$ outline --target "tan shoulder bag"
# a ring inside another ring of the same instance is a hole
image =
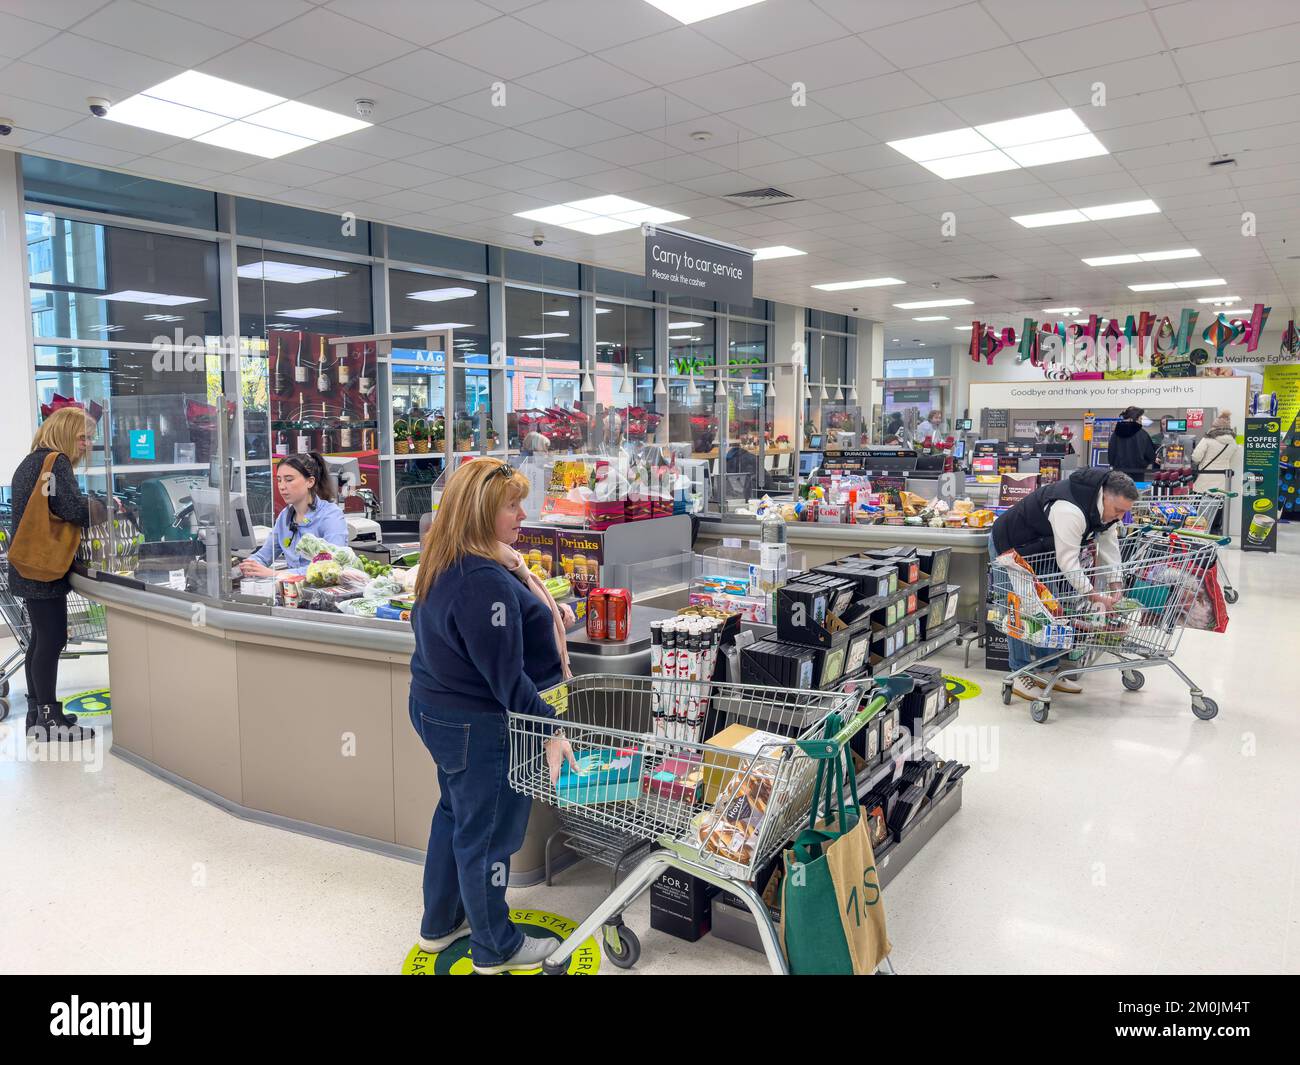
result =
[[[46,457],[35,488],[25,507],[19,527],[15,531],[8,558],[20,576],[32,581],[56,581],[62,579],[71,568],[81,540],[82,528],[56,516],[49,508],[49,497],[52,491],[53,466],[61,453],[56,451]]]

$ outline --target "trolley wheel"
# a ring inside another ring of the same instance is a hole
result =
[[[1217,702],[1208,696],[1193,697],[1192,706],[1192,711],[1196,717],[1202,720],[1209,720],[1217,716],[1219,709]]]
[[[8,677],[0,677],[0,699],[6,698],[9,694],[10,690],[10,682]]]
[[[560,964],[544,961],[542,966],[543,974],[550,976],[559,976],[566,975],[568,971],[567,964]]]
[[[612,964],[620,968],[631,969],[639,959],[641,951],[639,940],[633,932],[625,925],[621,923],[617,925],[605,925],[603,933],[604,952]]]
[[[1239,598],[1239,594],[1235,588],[1224,589],[1224,597],[1226,602],[1230,605],[1237,603]]]
[[[1012,684],[1008,683],[1003,683],[1001,693],[1002,702],[1006,705],[1011,705],[1013,696],[1012,691]]]
[[[1142,672],[1135,670],[1124,670],[1121,674],[1122,685],[1129,691],[1136,691],[1142,688],[1145,682],[1145,677]]]
[[[1040,700],[1036,700],[1031,703],[1031,716],[1034,721],[1038,723],[1043,723],[1047,721],[1050,709],[1050,704]]]
[[[8,717],[10,710],[10,705],[7,699],[0,697],[0,723]]]

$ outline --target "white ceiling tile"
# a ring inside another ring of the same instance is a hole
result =
[[[64,29],[69,28],[104,5],[104,0],[5,0],[5,10],[10,14],[47,25]]]
[[[294,99],[340,79],[340,74],[321,65],[295,55],[275,50],[254,42],[247,42],[202,64],[202,72]]]
[[[481,207],[497,209],[502,215],[514,215],[535,205],[537,201],[528,195],[509,192],[497,192],[474,201]],[[526,232],[535,227],[536,223],[522,219],[503,220],[503,225],[515,232]]]
[[[1145,12],[1143,0],[1091,0],[1087,3],[1044,3],[1040,0],[983,0],[983,7],[1014,40],[1023,41],[1046,36],[1124,16]],[[1106,27],[1099,27],[1099,32],[1106,33]]]
[[[439,175],[426,168],[395,160],[390,160],[353,172],[351,176],[358,179],[371,180],[399,189],[410,189],[424,186]]]
[[[675,19],[641,0],[601,0],[598,18],[594,16],[589,0],[546,0],[518,11],[518,18],[539,30],[555,36],[587,52],[594,52],[671,29],[680,25]]]
[[[784,52],[820,44],[840,38],[844,35],[843,27],[816,7],[810,0],[769,0],[730,13],[724,17],[703,20],[695,25],[701,34],[751,62]]]
[[[1099,139],[1111,153],[1115,153],[1143,147],[1150,147],[1204,136],[1205,132],[1200,116],[1190,114],[1163,119],[1155,122],[1133,124],[1100,132]]]
[[[260,43],[281,50],[304,54],[304,50],[316,61],[333,69],[353,74],[393,60],[413,50],[413,43],[326,9],[318,8],[259,36]]]
[[[1292,62],[1300,51],[1300,21],[1294,21],[1287,25],[1280,25],[1268,30],[1226,37],[1221,34],[1213,42],[1180,48],[1175,51],[1174,57],[1181,71],[1190,78],[1197,72],[1256,69]]]
[[[593,171],[606,168],[608,164],[604,161],[577,151],[566,150],[528,160],[529,168],[554,178],[575,178]]]
[[[84,112],[81,113],[16,97],[0,88],[0,112],[17,123],[15,132],[24,131],[29,133],[46,134],[61,132],[85,120]],[[7,141],[5,147],[12,147]]]
[[[788,99],[734,109],[724,113],[723,118],[757,135],[765,136],[822,126],[836,122],[837,116],[819,104],[810,100],[802,105],[796,106]]]
[[[54,28],[9,14],[0,11],[0,57],[18,58],[53,38],[57,32]]]
[[[134,160],[131,165],[131,170],[145,175],[175,182],[192,183],[202,185],[212,185],[214,181],[229,176],[213,170],[150,156],[146,156]],[[287,186],[277,185],[276,187],[283,189]]]
[[[498,17],[501,12],[474,0],[383,0],[379,3],[369,0],[331,0],[328,9],[421,47],[460,33]]]
[[[437,52],[505,79],[516,78],[575,59],[583,53],[559,39],[515,18],[500,18],[438,42],[435,48]]]
[[[1202,115],[1206,128],[1214,135],[1284,124],[1296,116],[1296,101],[1293,96],[1231,107],[1204,111]]]
[[[372,180],[351,176],[335,176],[308,187],[313,191],[361,200],[397,191],[393,186],[384,185]]]
[[[605,160],[611,164],[630,164],[664,158],[668,147],[662,142],[655,138],[641,134],[631,134],[586,146],[585,151],[589,154]]]
[[[803,84],[809,93],[818,93],[819,102],[826,102],[820,97],[821,90],[854,82],[892,71],[895,66],[858,37],[845,36],[832,41],[775,55],[756,64],[765,71],[783,81],[788,95],[795,83]]]
[[[745,170],[750,166],[793,158],[796,153],[766,138],[751,138],[734,143],[724,144],[694,153],[722,166],[738,170]]]
[[[60,135],[72,140],[116,149],[138,155],[150,155],[180,142],[178,138],[152,131],[91,117],[86,117],[60,131]]]
[[[1188,89],[1197,105],[1204,110],[1217,109],[1293,95],[1300,84],[1300,61],[1272,67],[1231,74],[1189,84]]]
[[[891,141],[960,128],[966,124],[947,105],[935,102],[862,117],[854,120],[857,125],[881,141]],[[899,160],[906,158],[900,154]]]
[[[346,148],[335,142],[324,142],[295,152],[292,156],[293,161],[335,174],[350,174],[374,164],[374,159],[369,155]]]
[[[1021,49],[1013,45],[925,65],[910,67],[908,75],[936,98],[944,99],[1033,81],[1038,77],[1032,66],[1028,64]],[[1018,114],[1033,113],[1033,110],[1021,110]]]
[[[149,56],[166,56],[169,62],[184,67],[192,67],[242,43],[241,38],[210,28],[199,31],[192,22],[130,0],[113,1],[76,25],[76,30],[79,35]]]
[[[547,175],[515,165],[497,165],[485,170],[465,175],[465,180],[477,183],[487,188],[520,192],[526,190],[531,190],[540,197],[545,197],[544,193],[536,191],[537,187],[556,183]],[[573,199],[582,198],[580,194],[565,199]]]
[[[459,203],[440,207],[435,214],[426,216],[426,222],[430,225],[445,225],[449,223],[468,223],[477,222],[490,218],[496,217],[497,212],[467,203]]]
[[[672,156],[670,174],[673,181],[680,182],[690,179],[712,176],[724,173],[733,173],[717,163],[698,155],[685,154]],[[662,159],[645,163],[633,164],[631,168],[656,179],[663,177],[665,168]]]
[[[660,89],[650,89],[591,106],[586,109],[601,117],[632,130],[642,132],[686,121],[708,113],[697,105]]]
[[[494,89],[488,86],[476,92],[447,101],[446,106],[489,123],[516,127],[570,110],[565,103],[529,89],[517,83],[509,83]]]
[[[1003,120],[1029,114],[1037,114],[1066,108],[1066,102],[1050,83],[1044,80],[1036,81],[945,99],[944,103],[968,125],[975,125]]]
[[[96,77],[120,87],[128,93],[133,94],[182,73],[183,67],[162,62],[72,33],[63,33],[48,43],[34,50],[26,56],[24,61],[57,71],[93,71]]]
[[[1032,62],[1046,77],[1089,68],[1096,63],[1098,39],[1106,41],[1105,58],[1113,62],[1160,53],[1165,47],[1149,13],[1114,20],[1106,24],[1103,36],[1097,28],[1077,29],[1036,39],[1026,52]]]
[[[307,167],[298,161],[296,154],[276,159],[262,161],[241,169],[239,173],[252,179],[293,186],[307,186],[326,180],[333,175],[326,171]]]
[[[304,0],[221,0],[220,4],[208,0],[142,0],[146,5],[177,16],[248,39],[312,10],[312,5]]]
[[[856,118],[934,101],[933,97],[905,74],[900,72],[857,81],[818,91],[816,97],[818,102],[841,117]]]
[[[682,184],[695,193],[719,197],[762,186],[762,180],[755,176],[741,174],[734,171],[725,171],[718,174],[687,178],[679,178]],[[716,205],[710,209],[716,211]]]
[[[104,96],[111,99],[118,94],[117,88],[106,82],[34,66],[21,61],[14,61],[0,68],[0,95],[6,95],[73,112],[80,118],[87,115],[85,100],[89,96]],[[10,116],[22,123],[21,106]]]
[[[334,143],[352,150],[364,152],[381,159],[398,159],[437,147],[435,142],[397,129],[380,126],[372,126],[335,139]]]
[[[255,180],[240,174],[224,174],[217,177],[221,191],[246,196],[252,196],[270,199],[278,196],[290,187],[282,184]]]
[[[404,161],[415,165],[424,166],[438,173],[455,176],[485,169],[496,164],[497,160],[475,152],[468,151],[456,145],[448,145],[424,152],[407,157]]]
[[[466,150],[487,156],[494,160],[515,163],[528,159],[553,153],[558,144],[513,129],[504,129],[461,141],[460,146]]]
[[[644,187],[647,180],[645,175],[627,168],[617,167],[612,169],[582,176],[583,182],[602,193],[625,194]],[[539,203],[533,206],[545,206]]]
[[[970,0],[871,0],[870,4],[859,0],[817,0],[818,6],[853,32],[857,33],[966,5]]]
[[[787,83],[753,65],[744,64],[679,82],[673,86],[674,90],[689,99],[707,101],[711,110],[716,113],[760,103],[779,100],[790,102],[791,90]]]
[[[1177,48],[1197,44],[1215,42],[1235,34],[1276,27],[1296,21],[1300,14],[1293,0],[1252,0],[1247,4],[1235,5],[1230,10],[1231,18],[1224,20],[1225,8],[1220,0],[1188,0],[1161,8],[1153,15],[1170,47]]]
[[[491,93],[494,76],[426,49],[408,54],[370,69],[364,73],[367,80],[396,89],[414,97],[432,102],[445,102],[465,96],[467,92],[487,94]]]
[[[563,203],[591,197],[596,193],[591,187],[578,182],[568,181],[552,181],[544,184],[529,186],[525,191],[530,195],[537,197],[545,202],[556,203]]]
[[[772,135],[772,140],[800,155],[819,156],[831,153],[848,151],[874,144],[874,138],[854,124],[846,121],[832,122],[822,125]]]
[[[977,3],[875,29],[864,37],[874,49],[901,68],[909,68],[996,48],[1011,43],[1011,39]]]
[[[1216,143],[1229,154],[1236,152],[1246,153],[1237,161],[1240,168],[1250,167],[1252,159],[1262,156],[1268,158],[1270,153],[1282,150],[1290,151],[1300,140],[1300,123],[1292,122],[1249,130],[1226,132],[1215,136]]]
[[[387,193],[376,198],[376,202],[387,207],[400,209],[407,212],[432,212],[452,205],[443,199],[415,189],[405,189],[397,192]]]
[[[779,186],[782,182],[790,182],[814,178],[832,176],[829,169],[810,159],[796,157],[786,161],[761,165],[749,168],[749,172],[762,180]]]
[[[1050,81],[1072,107],[1091,105],[1099,85],[1109,103],[1136,94],[1179,86],[1183,79],[1170,54],[1150,55],[1089,67],[1052,77]]]
[[[425,100],[403,94],[392,89],[358,77],[348,77],[298,97],[303,102],[351,117],[358,117],[355,105],[356,99],[368,99],[375,102],[373,114],[365,120],[377,125],[422,109],[428,106]]]
[[[420,110],[391,120],[386,124],[400,133],[416,135],[439,144],[456,144],[471,138],[499,131],[500,127],[445,105],[439,105]]]
[[[471,200],[484,194],[484,187],[479,183],[460,177],[441,177],[417,190],[440,198],[450,202],[457,203]]]
[[[520,80],[525,87],[566,103],[573,107],[585,107],[648,89],[649,83],[597,57],[588,55],[562,62]]]
[[[741,62],[740,57],[709,40],[688,26],[675,29],[602,51],[601,57],[610,63],[652,83],[671,85],[676,81],[733,66]]]
[[[307,189],[290,189],[277,198],[283,201],[298,206],[316,209],[329,209],[340,203],[342,198],[337,194]]]
[[[32,147],[43,153],[60,157],[112,166],[120,166],[136,158],[136,153],[117,149],[101,145],[69,140],[59,135],[49,135],[33,142]]]
[[[819,203],[823,197],[851,196],[863,191],[861,185],[844,175],[831,175],[823,177],[792,181],[787,179],[782,182],[782,190],[815,203]],[[773,164],[779,166],[787,164]]]
[[[1105,143],[1103,131],[1124,126],[1161,120],[1191,114],[1197,110],[1186,89],[1180,87],[1153,91],[1117,99],[1110,99],[1105,107],[1079,107],[1078,112],[1085,123]]]

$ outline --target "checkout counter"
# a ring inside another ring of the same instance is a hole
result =
[[[216,599],[167,586],[176,557],[142,558],[133,579],[86,570],[72,575],[74,591],[105,606],[113,703],[113,754],[242,818],[421,862],[438,793],[435,767],[409,720],[408,699],[414,636],[409,624],[269,605],[266,600]],[[649,675],[650,623],[674,612],[637,604],[627,640],[592,642],[580,628],[568,640],[574,674]],[[523,846],[512,861],[511,883],[530,884],[544,879],[546,838],[558,827],[553,808],[535,804]],[[634,523],[636,538],[664,554],[676,545],[689,552],[690,518],[678,516]],[[205,587],[204,573],[190,572],[188,587]]]

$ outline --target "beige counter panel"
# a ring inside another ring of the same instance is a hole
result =
[[[393,793],[395,824],[395,839],[398,844],[423,850],[427,845],[433,811],[440,797],[435,763],[411,724],[408,706],[410,683],[409,667],[393,667],[390,672],[393,781]]]
[[[114,742],[150,761],[155,760],[152,732],[152,704],[149,644],[149,624],[145,616],[122,610],[107,610],[106,616],[109,647],[131,647],[131,668],[114,670],[112,690],[120,711],[115,706],[112,720]]]
[[[383,696],[390,688],[390,665],[241,641],[233,645],[237,648],[238,699],[243,773],[243,805],[249,807],[394,843],[393,762],[394,738],[391,714]]]

